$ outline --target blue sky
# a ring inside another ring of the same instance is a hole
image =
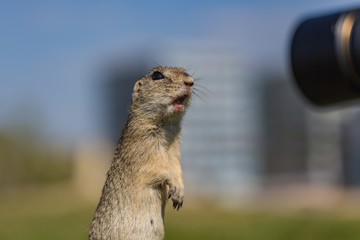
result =
[[[129,52],[152,46],[152,43],[160,44],[170,41],[190,41],[194,39],[208,39],[221,42],[235,42],[238,48],[255,61],[263,61],[275,67],[280,67],[286,64],[286,47],[293,27],[304,14],[320,11],[333,10],[355,6],[357,1],[329,1],[323,0],[309,1],[229,1],[145,1],[139,2],[129,1],[0,1],[0,128],[11,125],[16,118],[31,118],[40,125],[45,134],[66,141],[79,141],[92,135],[99,127],[98,122],[94,121],[94,83],[96,79],[96,67],[100,59],[106,59],[111,53],[123,50]]]

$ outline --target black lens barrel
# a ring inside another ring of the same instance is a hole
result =
[[[296,83],[305,96],[314,104],[320,106],[325,106],[356,99],[360,99],[360,10],[352,10],[324,16],[310,18],[300,23],[293,36],[291,47],[291,60],[292,68]]]

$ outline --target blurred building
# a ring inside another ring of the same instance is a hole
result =
[[[305,109],[294,94],[290,84],[281,77],[274,75],[269,75],[262,83],[262,91],[258,93],[262,95],[261,105],[262,109],[262,116],[261,116],[263,135],[262,147],[264,148],[263,155],[263,183],[266,185],[297,182],[306,180],[307,166],[306,158],[308,153],[307,150],[306,115]]]
[[[258,161],[263,151],[261,144],[261,106],[260,97],[258,93],[261,82],[260,76],[250,66],[246,68],[240,67],[241,61],[230,52],[218,52],[215,60],[207,58],[207,49],[196,48],[189,52],[189,55],[182,60],[200,58],[196,60],[207,68],[202,69],[201,73],[194,75],[204,80],[198,82],[196,88],[200,91],[195,91],[200,97],[194,96],[194,102],[186,116],[184,124],[183,155],[184,170],[188,189],[200,195],[213,195],[226,198],[229,194],[238,196],[252,193],[257,190],[259,182],[258,175],[260,165]]]
[[[296,86],[293,86],[291,81],[287,80],[282,77],[266,77],[263,82],[263,114],[262,118],[263,122],[264,137],[263,142],[264,151],[263,160],[264,165],[263,178],[264,186],[273,185],[312,184],[321,184],[330,185],[339,184],[341,180],[342,149],[341,144],[341,128],[342,114],[338,111],[324,112],[320,113],[309,109],[301,100],[301,96],[296,95]]]
[[[345,186],[352,187],[360,187],[360,148],[357,146],[360,141],[360,111],[358,110],[350,113],[345,116],[345,120],[343,124],[342,138],[343,158],[344,159],[343,166],[343,179]]]
[[[342,153],[345,150],[342,145],[342,130],[341,125],[343,118],[343,111],[334,111],[325,112],[307,111],[306,120],[306,129],[307,139],[306,137],[308,155],[306,160],[307,164],[307,171],[310,183],[314,184],[338,186],[342,184],[343,173],[342,172],[342,167],[344,160]]]

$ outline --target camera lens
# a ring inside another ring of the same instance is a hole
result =
[[[313,17],[305,20],[300,23],[295,32],[292,40],[291,51],[291,60],[292,68],[296,83],[305,96],[315,105],[325,106],[357,99],[360,99],[360,10],[353,10],[317,17]]]

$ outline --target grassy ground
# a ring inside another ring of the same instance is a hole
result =
[[[303,214],[299,215],[287,214],[272,214],[244,212],[227,212],[212,209],[208,211],[188,211],[176,217],[172,217],[168,224],[167,239],[226,239],[269,240],[273,239],[280,240],[319,240],[323,239],[330,240],[360,239],[360,219],[347,219],[334,215],[325,215]]]
[[[330,240],[353,240],[360,239],[360,217],[350,217],[337,213],[322,213],[304,212],[300,214],[275,214],[244,211],[227,211],[209,207],[205,208],[194,208],[185,205],[185,208],[177,212],[171,209],[167,209],[166,228],[166,239],[215,239],[278,240],[313,240],[319,240],[323,239]],[[76,239],[86,239],[87,229],[95,208],[95,204],[82,201],[67,184],[53,187],[20,189],[0,193],[0,239],[19,240],[65,239],[69,240]]]

